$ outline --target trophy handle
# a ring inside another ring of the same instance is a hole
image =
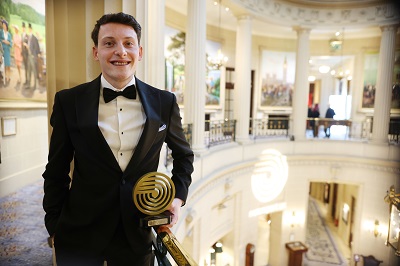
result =
[[[170,231],[168,227],[162,226],[163,227],[153,228],[157,235],[157,240],[161,240],[162,248],[155,247],[156,251],[155,252],[158,260],[157,253],[164,255],[164,259],[165,257],[166,251],[162,249],[166,248],[166,249],[177,264],[179,266],[198,266],[198,265],[183,248],[176,238],[174,234]],[[163,265],[170,266],[169,261],[168,264]],[[153,243],[154,245],[154,240]]]

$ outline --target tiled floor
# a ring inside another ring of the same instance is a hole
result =
[[[352,253],[350,248],[347,243],[344,242],[338,235],[337,230],[338,230],[336,226],[335,227],[334,222],[327,214],[327,209],[325,205],[321,202],[319,201],[315,201],[317,202],[322,215],[325,217],[325,221],[327,226],[328,226],[336,244],[341,254],[349,266],[355,264],[352,264]]]

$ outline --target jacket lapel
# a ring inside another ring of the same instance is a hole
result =
[[[104,163],[109,164],[111,163],[113,168],[116,168],[120,170],[120,168],[112,152],[100,130],[98,126],[98,114],[100,91],[100,76],[92,81],[82,86],[87,86],[82,89],[82,93],[76,94],[76,107],[78,127],[80,128],[81,133],[85,138],[87,142],[91,147],[94,151],[96,155],[103,159],[104,159]]]
[[[150,86],[142,82],[136,78],[136,86],[144,111],[146,115],[146,120],[145,125],[137,146],[133,155],[128,165],[124,174],[125,176],[129,176],[130,172],[138,166],[141,161],[145,156],[148,152],[152,145],[157,135],[160,124],[160,115],[161,105],[159,95],[156,90],[152,90]]]

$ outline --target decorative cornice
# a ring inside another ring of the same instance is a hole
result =
[[[300,5],[296,5],[292,2],[288,2],[273,0],[230,0],[243,8],[247,9],[253,15],[268,22],[273,22],[289,26],[298,25],[308,25],[314,28],[320,28],[327,27],[332,28],[332,24],[338,27],[345,26],[351,27],[365,25],[377,25],[375,26],[390,24],[400,21],[400,15],[394,3],[382,2],[375,2],[364,5],[333,5],[329,8],[319,5],[306,4]]]

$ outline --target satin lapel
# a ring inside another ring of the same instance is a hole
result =
[[[159,95],[156,91],[150,90],[150,87],[146,84],[137,79],[136,80],[136,86],[144,111],[146,115],[146,120],[143,132],[130,162],[129,163],[124,173],[128,176],[130,171],[134,170],[145,156],[151,147],[157,135],[160,124],[160,115],[161,105]]]
[[[78,125],[80,129],[81,133],[85,138],[91,149],[104,160],[106,164],[112,163],[113,167],[120,168],[113,154],[100,130],[98,126],[98,114],[100,91],[100,76],[98,78],[87,84],[86,89],[85,87],[82,94],[76,95],[76,108]]]

